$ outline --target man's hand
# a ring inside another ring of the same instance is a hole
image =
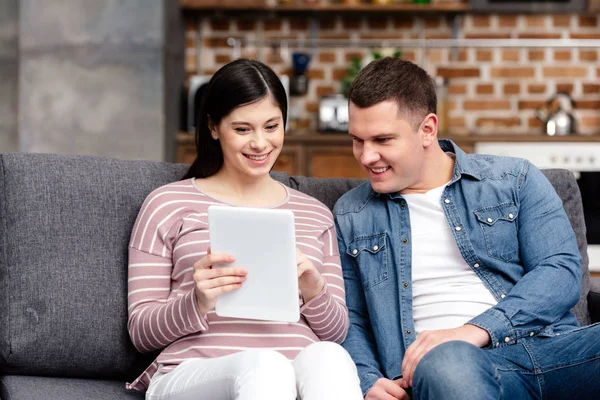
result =
[[[441,330],[423,331],[417,338],[408,348],[404,356],[402,367],[402,372],[403,376],[400,381],[400,385],[405,388],[412,386],[412,381],[415,369],[425,354],[435,347],[445,342],[456,340],[464,341],[479,347],[486,345],[490,340],[489,333],[485,330],[474,325],[467,324],[457,328]]]
[[[400,387],[398,381],[394,381],[384,378],[379,378],[375,383],[369,390],[365,396],[365,400],[410,400],[410,398],[404,389]]]

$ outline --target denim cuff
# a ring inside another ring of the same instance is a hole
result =
[[[370,373],[366,373],[360,377],[360,383],[361,389],[363,393],[363,397],[365,397],[367,393],[375,383],[377,380],[383,377],[381,374]]]
[[[469,324],[474,325],[486,330],[489,334],[491,339],[487,347],[487,348],[498,347],[516,343],[517,338],[513,327],[509,319],[501,312],[493,308],[491,308],[467,322]]]

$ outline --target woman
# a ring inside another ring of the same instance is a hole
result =
[[[316,199],[284,186],[270,177],[269,173],[282,149],[288,102],[283,86],[275,73],[262,63],[241,59],[224,66],[211,79],[200,107],[196,137],[198,156],[182,180],[159,188],[149,195],[141,209],[132,232],[129,254],[129,333],[137,349],[143,352],[161,350],[157,359],[138,379],[127,387],[146,391],[146,399],[306,399],[362,399],[355,366],[349,356],[339,344],[344,340],[349,324],[333,219],[330,210]],[[220,294],[235,290],[243,285],[247,271],[241,266],[211,268],[214,263],[230,263],[235,260],[228,254],[210,254],[207,218],[207,207],[212,204],[288,209],[294,211],[298,253],[297,257],[301,320],[297,324],[218,317],[214,311],[216,299]]]

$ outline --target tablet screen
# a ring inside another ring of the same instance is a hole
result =
[[[290,210],[279,210],[258,208],[223,206],[209,206],[208,213],[210,245],[212,253],[223,253],[233,255],[236,259],[235,263],[225,265],[243,267],[248,270],[247,278],[239,289],[220,295],[217,299],[215,310],[218,316],[252,319],[292,322],[299,321],[299,302],[294,221],[294,213]]]

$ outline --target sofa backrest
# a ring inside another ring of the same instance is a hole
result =
[[[127,247],[132,227],[142,202],[153,189],[179,179],[187,169],[187,165],[141,161],[128,161],[88,156],[70,156],[24,153],[0,154],[0,374],[15,374],[132,380],[148,365],[154,355],[141,355],[133,348],[127,332]],[[331,208],[344,192],[359,184],[361,180],[290,177],[283,173],[273,173],[274,177],[285,184],[317,197]],[[585,259],[584,268],[587,275],[587,258],[582,208],[577,186],[571,174],[565,171],[547,173],[559,192],[576,230]],[[581,303],[575,310],[582,322],[589,321],[586,304]]]

